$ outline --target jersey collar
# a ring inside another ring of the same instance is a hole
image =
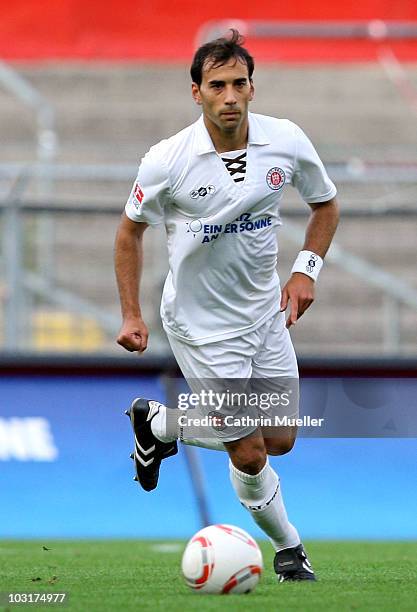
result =
[[[211,152],[215,152],[214,146],[203,119],[203,115],[202,114],[195,124],[197,137],[197,155],[202,155]],[[256,114],[250,113],[248,114],[249,128],[248,144],[253,145],[266,145],[270,144],[270,140],[268,139],[257,118]]]

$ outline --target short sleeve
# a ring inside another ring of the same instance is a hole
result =
[[[164,222],[164,209],[170,200],[170,183],[168,173],[168,169],[165,164],[155,152],[151,149],[142,159],[139,167],[138,174],[127,202],[125,208],[126,215],[133,221],[138,222],[144,222],[150,225],[156,225]]]
[[[302,198],[306,203],[316,203],[325,202],[335,197],[337,191],[335,186],[329,177],[321,160],[313,145],[303,131],[298,126],[294,125],[295,130],[296,146],[294,164],[294,170],[291,182],[294,187],[296,187]]]

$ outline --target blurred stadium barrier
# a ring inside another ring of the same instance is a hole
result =
[[[164,462],[158,489],[151,494],[143,492],[133,480],[133,467],[128,455],[132,447],[132,436],[129,424],[123,412],[135,396],[142,395],[166,402],[165,380],[153,370],[140,374],[139,365],[125,369],[120,364],[88,359],[75,361],[35,359],[13,364],[0,361],[0,538],[126,537],[169,538],[188,537],[200,527],[203,520],[238,524],[258,537],[264,537],[251,521],[249,514],[237,502],[228,478],[228,459],[225,453],[192,448],[204,471],[206,515],[198,503],[183,447],[178,455]],[[305,538],[417,538],[417,490],[409,484],[415,481],[415,441],[389,427],[375,430],[375,438],[299,438],[295,452],[270,459],[279,471],[289,513]],[[351,421],[360,415],[376,415],[380,425],[385,425],[384,409],[388,401],[394,412],[397,403],[416,415],[416,378],[398,378],[412,373],[404,363],[403,368],[392,371],[389,378],[365,380],[349,377],[348,370],[339,369],[339,377],[328,380],[303,376],[301,392],[308,409],[319,409],[326,417],[336,409],[343,410]],[[360,370],[355,363],[357,377],[367,374],[377,375],[378,367]],[[320,368],[328,374],[329,370],[323,363]]]
[[[17,195],[15,188],[0,206],[0,225],[3,245],[1,295],[4,307],[0,326],[3,351],[103,352],[114,353],[118,350],[114,342],[120,322],[118,304],[112,268],[112,246],[121,208],[113,205],[114,200],[127,197],[129,180],[136,172],[135,166],[42,166],[42,180],[47,174],[54,191],[51,198],[35,197],[38,166],[30,167],[0,165],[0,178],[18,184],[20,171],[25,177],[25,188]],[[354,165],[329,163],[328,167],[341,191],[343,241],[334,245],[328,256],[327,269],[321,280],[321,304],[308,313],[309,324],[297,336],[297,349],[303,353],[363,354],[382,353],[396,355],[414,354],[417,349],[409,331],[416,328],[417,290],[413,282],[414,264],[409,255],[414,248],[413,234],[417,223],[417,206],[413,207],[408,196],[417,192],[417,169],[399,166],[387,174],[385,164],[362,165],[359,170]],[[158,307],[167,265],[163,230],[147,232],[146,259],[143,287],[145,317],[151,328],[150,353],[163,354],[169,351],[159,320]],[[280,261],[283,279],[302,239],[307,216],[302,206],[284,208],[284,228],[281,232],[282,254]],[[393,186],[405,192],[404,202],[399,199],[392,205],[370,205],[354,199],[359,183],[364,190]],[[77,201],[63,200],[58,196],[64,189],[68,193],[96,191],[95,196],[77,197]],[[393,249],[383,245],[392,235],[393,225],[399,238]],[[97,182],[105,183],[104,196],[96,192]],[[113,197],[124,183],[123,178],[126,184],[125,194]],[[350,201],[343,197],[343,189],[351,192]],[[369,243],[361,241],[368,231]],[[360,241],[355,238],[359,230],[361,234]],[[50,231],[45,232],[45,220]]]

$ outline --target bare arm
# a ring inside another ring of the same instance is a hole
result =
[[[337,227],[339,216],[337,201],[333,198],[327,202],[318,204],[310,204],[312,212],[307,226],[303,250],[310,250],[324,258],[328,250]],[[287,320],[287,328],[295,324],[297,320],[314,301],[314,281],[308,276],[298,272],[293,274],[282,290],[281,307],[281,311],[285,311],[290,300],[291,306],[290,314]]]
[[[333,199],[325,203],[317,204],[310,204],[312,211],[307,228],[303,250],[310,250],[324,258],[329,248],[338,224],[339,216],[337,201],[334,197]]]
[[[139,291],[143,262],[143,235],[148,225],[144,223],[138,223],[131,221],[124,212],[116,234],[114,259],[115,265],[115,270],[119,293],[123,323],[116,342],[129,351],[143,352],[147,348],[148,330],[142,318],[139,300]]]

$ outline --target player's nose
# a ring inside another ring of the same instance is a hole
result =
[[[237,101],[235,93],[232,86],[229,87],[226,87],[225,94],[225,102],[226,104],[231,105],[236,104]]]

